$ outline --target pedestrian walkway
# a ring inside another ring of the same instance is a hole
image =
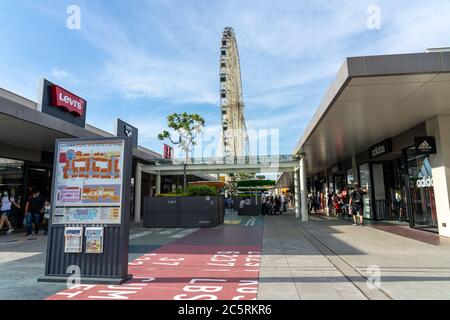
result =
[[[256,298],[261,255],[263,222],[261,217],[239,217],[234,214],[229,214],[226,218],[240,223],[236,224],[225,224],[214,228],[200,229],[180,239],[162,246],[139,257],[129,263],[129,273],[133,275],[133,279],[122,285],[82,285],[58,292],[47,299],[52,300],[191,300],[204,299],[209,300],[224,299],[247,300]],[[155,234],[171,234],[181,230],[173,229],[168,229]]]
[[[46,250],[47,246],[47,237],[41,234],[25,237],[25,234],[20,232],[9,235],[0,235],[0,274],[2,274],[2,280],[0,284],[0,300],[24,299],[27,300],[40,300],[66,289],[66,283],[51,283],[37,282],[36,280],[44,274]],[[198,229],[146,228],[136,227],[130,231],[129,262],[147,253],[157,249],[175,240],[183,237],[193,232]]]
[[[310,222],[302,222],[292,216],[285,215],[278,217],[265,217],[263,252],[260,271],[260,281],[258,291],[258,299],[450,299],[450,244],[445,240],[439,245],[435,245],[369,227],[355,227],[345,221],[334,219],[320,219],[312,216]]]
[[[35,282],[44,273],[46,237],[41,235],[25,238],[21,233],[0,237],[0,273],[4,276],[0,287],[0,299],[102,300],[163,299],[278,299],[290,300],[307,299],[361,300],[418,299],[450,299],[450,240],[443,237],[439,243],[417,240],[370,226],[357,227],[344,220],[312,216],[307,223],[290,214],[260,217],[239,216],[232,213],[226,215],[224,224],[214,228],[134,228],[130,235],[129,260],[129,272],[133,274],[134,279],[120,286],[94,285],[83,285],[70,289],[64,284]]]

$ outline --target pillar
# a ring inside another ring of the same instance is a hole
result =
[[[437,153],[434,155],[430,155],[430,162],[432,169],[432,176],[435,200],[437,219],[439,230],[439,234],[442,236],[450,237],[450,139],[448,139],[448,134],[450,131],[450,116],[446,115],[441,115],[432,118],[426,121],[426,125],[427,135],[435,137]]]
[[[156,193],[157,195],[161,193],[161,173],[158,171],[156,178]]]
[[[355,154],[352,154],[352,168],[354,183],[358,183],[359,185],[359,176],[358,167],[357,163],[356,156]],[[348,187],[353,188],[353,186],[350,186]]]
[[[294,174],[294,184],[295,208],[295,212],[296,218],[300,218],[300,194],[299,177],[298,170],[296,170],[292,173]]]
[[[142,166],[139,162],[136,165],[136,171],[134,183],[134,202],[135,200],[134,207],[134,221],[138,223],[139,222],[141,221],[141,203],[142,175]]]
[[[299,176],[300,193],[301,209],[301,213],[302,221],[308,221],[308,215],[307,202],[306,177],[305,170],[304,157],[300,157]]]
[[[149,177],[149,196],[152,197],[154,196],[153,191],[153,182],[154,178],[153,174],[150,174]]]

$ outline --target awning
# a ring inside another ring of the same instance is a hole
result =
[[[305,153],[307,175],[312,175],[349,158],[354,154],[365,151],[373,144],[401,133],[437,115],[450,114],[450,52],[440,52],[436,53],[427,53],[379,56],[347,58],[295,149],[294,154]]]

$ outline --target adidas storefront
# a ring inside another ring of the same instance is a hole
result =
[[[365,216],[373,220],[389,220],[407,224],[413,228],[417,228],[438,233],[441,222],[446,227],[446,221],[440,221],[439,216],[447,216],[448,191],[446,169],[442,163],[450,149],[445,149],[446,137],[443,142],[440,138],[442,131],[447,124],[450,129],[450,116],[438,116],[394,137],[382,141],[371,146],[368,151],[356,155],[356,164],[358,165],[359,181],[363,188],[367,189]],[[438,140],[443,149],[436,147]]]

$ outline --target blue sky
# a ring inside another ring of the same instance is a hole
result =
[[[139,144],[162,153],[162,143],[155,138],[165,127],[165,118],[169,113],[186,111],[200,113],[207,121],[206,133],[213,133],[220,128],[219,90],[219,59],[221,34],[225,26],[232,26],[235,30],[239,48],[247,128],[255,130],[278,129],[280,139],[279,152],[283,154],[291,153],[346,56],[351,56],[414,52],[423,52],[426,48],[450,46],[450,1],[369,1],[229,0],[225,1],[205,0],[55,1],[0,0],[0,86],[36,101],[38,79],[45,77],[88,100],[87,122],[108,131],[113,132],[115,118],[119,117],[138,127],[140,131]],[[81,30],[66,29],[67,8],[71,3],[81,7]],[[381,10],[381,29],[368,29],[366,23],[369,16],[366,9],[371,5],[378,5]]]

